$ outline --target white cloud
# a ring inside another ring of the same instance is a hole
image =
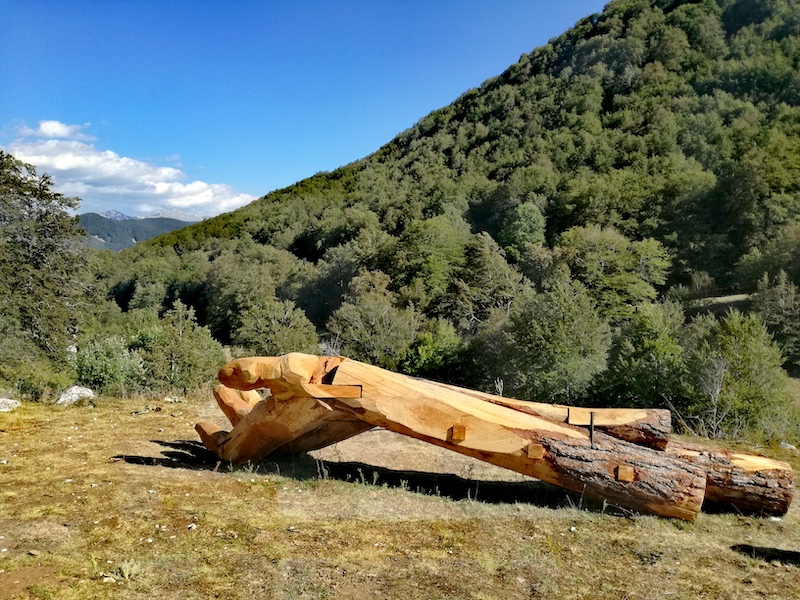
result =
[[[35,129],[27,127],[22,127],[20,131],[23,136],[28,137],[54,138],[63,139],[75,139],[80,140],[93,141],[95,138],[87,134],[82,130],[89,128],[91,124],[87,123],[80,125],[70,125],[52,120],[44,120],[39,122],[39,126]]]
[[[200,181],[188,181],[185,173],[175,166],[162,166],[122,156],[110,150],[100,150],[91,142],[92,138],[84,131],[89,125],[70,125],[54,121],[41,121],[37,129],[21,128],[19,138],[8,144],[5,150],[22,161],[35,165],[40,173],[46,172],[53,177],[56,190],[66,195],[80,197],[83,201],[79,212],[100,212],[113,209],[134,216],[144,216],[158,212],[177,210],[210,216],[238,208],[254,200],[253,196],[236,192],[230,185]],[[171,162],[179,160],[176,155],[164,159]]]

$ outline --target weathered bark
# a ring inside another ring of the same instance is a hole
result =
[[[429,382],[443,388],[453,390],[496,404],[529,414],[539,416],[554,421],[588,428],[593,423],[595,428],[609,435],[629,442],[662,450],[666,448],[671,428],[671,413],[664,409],[632,409],[622,408],[618,409],[573,407],[517,400],[498,396],[437,382]]]
[[[794,485],[794,472],[788,463],[759,456],[683,442],[671,441],[666,448],[666,453],[692,463],[704,469],[707,475],[707,482],[704,506],[710,508],[732,509],[745,514],[782,515],[787,512],[793,497]]]

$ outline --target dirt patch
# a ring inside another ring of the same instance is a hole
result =
[[[450,474],[469,479],[484,481],[499,481],[512,482],[537,481],[530,477],[411,438],[382,429],[376,428],[344,441],[310,453],[317,460],[332,463],[361,463],[371,466],[400,471]]]
[[[49,584],[59,585],[65,579],[56,575],[57,568],[53,566],[34,566],[23,568],[8,572],[0,572],[0,600],[4,600],[12,598],[34,585]]]
[[[52,520],[42,519],[32,522],[22,522],[5,524],[0,531],[5,546],[14,547],[22,547],[26,545],[34,547],[39,544],[55,544],[64,542],[71,536],[67,525]]]

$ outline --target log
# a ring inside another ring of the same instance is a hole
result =
[[[277,399],[270,396],[251,405],[241,399],[239,391],[223,385],[216,388],[214,394],[220,407],[233,426],[232,432],[227,431],[210,422],[199,422],[195,427],[204,444],[224,461],[238,464],[263,458],[276,451],[305,452],[324,447],[366,431],[372,426],[350,416],[333,410],[330,406],[311,396],[306,396]]]
[[[794,471],[788,463],[771,459],[761,456],[746,454],[730,450],[671,440],[666,449],[666,453],[692,463],[704,469],[707,475],[707,481],[704,508],[709,509],[733,510],[746,514],[780,516],[787,512],[793,497],[794,483]]]
[[[671,412],[665,409],[589,408],[565,406],[518,400],[494,395],[437,382],[428,382],[443,388],[453,390],[496,404],[555,421],[588,428],[593,423],[597,429],[609,435],[629,442],[662,450],[666,448],[671,430]]]
[[[707,479],[704,507],[710,510],[733,510],[741,513],[780,516],[787,512],[793,498],[794,484],[794,473],[790,464],[760,456],[711,447],[668,440],[671,417],[669,411],[656,409],[638,411],[625,409],[592,409],[596,427],[614,437],[667,451],[672,455],[697,465],[705,470]],[[463,390],[476,397],[526,412],[578,425],[587,425],[591,420],[587,413],[590,409],[576,408],[521,401],[468,390]],[[446,384],[436,383],[442,387],[460,389]]]
[[[779,516],[787,512],[793,498],[794,484],[794,474],[790,464],[760,456],[711,447],[668,440],[667,436],[670,420],[670,411],[651,409],[638,413],[624,409],[593,409],[595,426],[614,437],[668,451],[672,455],[697,465],[705,470],[707,479],[704,507],[709,510],[732,510],[745,514],[755,514]],[[515,400],[469,390],[464,390],[473,396],[532,414],[540,415],[578,425],[587,425],[591,418],[586,416],[587,409],[581,409]],[[441,386],[453,389],[461,389],[446,384],[436,383]],[[575,418],[576,411],[584,411]],[[565,418],[564,411],[569,411]]]
[[[705,473],[699,467],[670,455],[578,427],[486,401],[465,393],[346,359],[333,360],[291,353],[282,357],[241,359],[228,364],[220,372],[220,382],[229,387],[245,390],[269,388],[275,403],[266,409],[259,402],[228,434],[198,424],[203,441],[223,458],[234,461],[274,450],[313,431],[321,431],[321,423],[326,418],[341,421],[342,415],[419,439],[564,487],[590,498],[640,512],[692,520],[701,508],[705,487]],[[269,443],[255,441],[260,437],[270,437]]]

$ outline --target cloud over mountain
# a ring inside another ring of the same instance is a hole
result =
[[[34,164],[40,172],[46,172],[54,178],[56,190],[68,196],[77,196],[83,199],[81,212],[99,212],[112,208],[128,214],[143,216],[156,212],[174,209],[189,210],[198,214],[213,215],[238,208],[254,200],[253,196],[236,192],[230,185],[189,179],[184,171],[172,166],[163,166],[120,155],[110,150],[101,150],[95,144],[95,139],[87,131],[91,124],[77,125],[48,120],[40,122],[36,128],[22,126],[18,131],[18,137],[4,149],[26,163]]]

